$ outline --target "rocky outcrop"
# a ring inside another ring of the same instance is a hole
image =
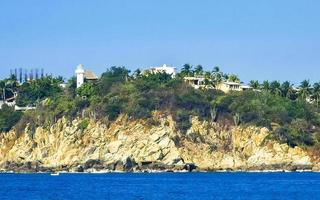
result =
[[[86,129],[80,128],[81,119],[70,122],[64,119],[59,120],[56,124],[48,129],[39,126],[33,134],[26,128],[25,133],[18,137],[14,131],[0,135],[0,169],[7,171],[74,171],[78,172],[87,171],[141,171],[164,170],[168,171],[183,170],[229,170],[284,170],[311,169],[313,164],[308,154],[299,147],[291,148],[288,145],[265,139],[269,134],[268,129],[251,127],[239,127],[227,128],[221,127],[217,124],[201,121],[196,118],[192,118],[192,126],[185,134],[175,129],[175,123],[170,116],[154,115],[158,125],[151,125],[142,120],[130,120],[125,116],[121,116],[108,127],[100,122],[91,121]]]

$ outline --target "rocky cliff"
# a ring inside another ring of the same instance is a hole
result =
[[[252,127],[222,127],[217,124],[201,121],[197,118],[192,118],[192,126],[185,134],[175,129],[175,123],[170,116],[163,116],[155,113],[153,123],[141,120],[135,120],[129,119],[125,116],[121,116],[109,126],[102,123],[89,120],[88,126],[84,127],[80,125],[84,119],[80,119],[69,122],[64,119],[59,120],[55,125],[49,128],[38,127],[33,133],[27,127],[25,131],[20,137],[13,131],[0,135],[0,170],[5,171],[110,171],[134,171],[157,170],[191,170],[196,167],[200,170],[285,170],[312,169],[314,164],[308,154],[299,147],[291,148],[287,145],[266,139],[269,134],[268,129]]]

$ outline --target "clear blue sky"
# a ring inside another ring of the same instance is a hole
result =
[[[118,65],[123,65],[132,70],[165,63],[176,66],[180,68],[184,63],[201,64],[207,69],[211,69],[217,65],[225,72],[238,74],[242,80],[247,81],[252,79],[265,80],[290,80],[296,83],[305,78],[315,81],[320,80],[320,0],[314,0],[137,0],[73,0],[0,0],[0,78],[7,76],[10,68],[18,67],[29,68],[43,67],[47,72],[68,77],[72,76],[75,66],[80,63],[100,74],[109,66]]]

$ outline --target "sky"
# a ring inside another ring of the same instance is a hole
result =
[[[110,66],[125,66],[133,71],[138,68],[142,69],[154,66],[165,64],[179,68],[187,62],[193,65],[202,64],[205,70],[212,70],[214,66],[219,66],[222,71],[236,74],[245,82],[252,80],[289,80],[297,85],[302,79],[308,79],[312,82],[320,81],[320,28],[319,24],[320,16],[320,1],[316,0],[163,0],[27,0],[0,0],[0,79],[8,76],[11,68],[44,68],[45,72],[63,76],[68,78],[74,75],[75,67],[81,63],[88,69],[93,70],[98,76]]]

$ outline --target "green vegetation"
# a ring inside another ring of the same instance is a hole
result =
[[[320,83],[315,83],[312,88],[308,80],[303,81],[297,90],[288,80],[282,83],[276,81],[259,83],[259,81],[250,81],[251,90],[240,92],[231,92],[227,94],[217,90],[205,88],[197,90],[185,83],[183,78],[187,76],[200,76],[205,78],[205,84],[214,88],[223,81],[241,82],[236,75],[223,73],[217,66],[211,71],[203,71],[202,65],[194,67],[186,63],[179,74],[174,78],[164,73],[142,73],[138,70],[131,74],[129,70],[124,67],[112,67],[105,72],[97,82],[87,82],[77,89],[74,77],[69,80],[66,88],[62,89],[59,85],[63,80],[59,78],[48,77],[19,85],[14,80],[14,76],[1,82],[2,96],[10,96],[9,91],[18,92],[17,104],[21,106],[32,105],[37,105],[37,109],[24,112],[16,112],[11,108],[5,105],[0,112],[0,129],[8,132],[14,125],[18,132],[22,132],[28,124],[32,124],[31,128],[42,126],[48,127],[63,117],[72,120],[78,117],[83,118],[78,128],[84,130],[88,125],[87,117],[109,123],[116,119],[121,114],[125,114],[134,119],[149,119],[154,111],[159,111],[172,115],[177,124],[176,128],[184,132],[190,127],[190,116],[197,116],[201,119],[210,120],[228,126],[238,125],[243,126],[252,125],[266,127],[272,131],[272,138],[292,146],[315,146],[319,144],[320,134],[320,115],[319,111]]]
[[[44,78],[28,82],[23,83],[18,89],[19,94],[17,98],[16,102],[18,106],[23,106],[34,105],[44,99],[49,97],[53,97],[59,95],[62,91],[59,85],[59,84],[63,82],[63,79],[59,78],[45,77]]]
[[[89,120],[85,119],[83,120],[78,124],[78,128],[81,130],[85,130],[88,126],[89,124]]]
[[[1,110],[0,113],[0,131],[3,132],[9,131],[16,123],[20,120],[22,113],[16,112],[15,113],[13,108],[6,105],[3,105]]]

